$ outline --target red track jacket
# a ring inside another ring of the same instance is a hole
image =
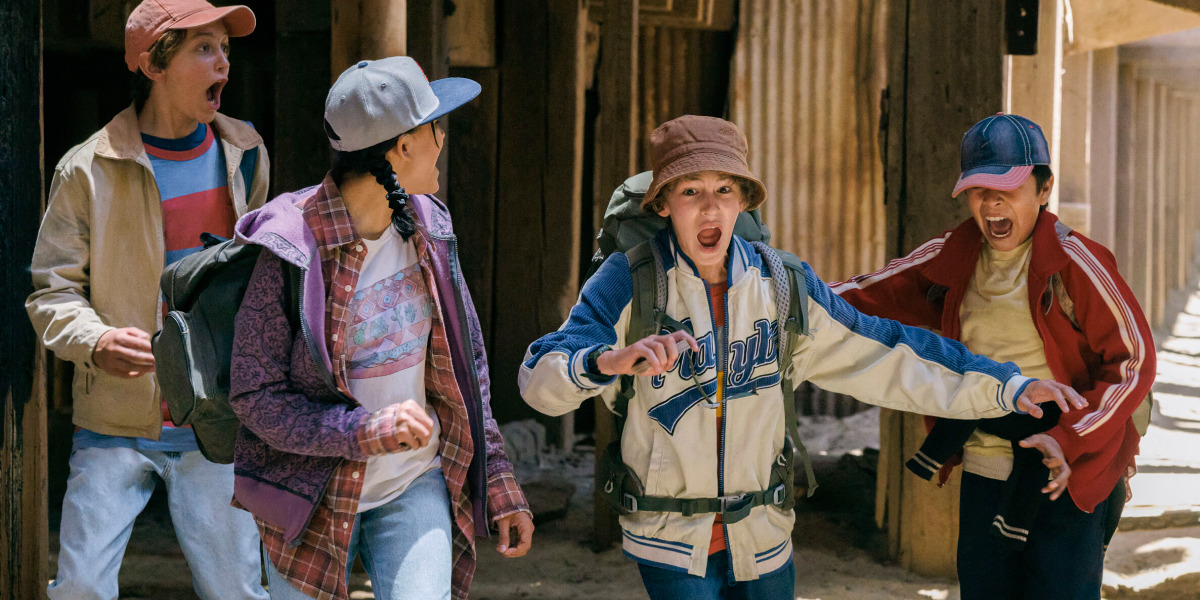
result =
[[[1059,442],[1073,471],[1068,489],[1077,506],[1088,513],[1112,491],[1127,466],[1133,466],[1140,439],[1130,417],[1151,388],[1156,372],[1155,348],[1150,327],[1131,290],[1118,273],[1115,258],[1106,248],[1058,223],[1056,215],[1043,210],[1032,233],[1032,255],[1028,271],[1029,305],[1034,324],[1041,335],[1049,368],[1057,381],[1068,383],[1087,399],[1089,408],[1067,412],[1048,433]],[[925,243],[905,257],[891,261],[883,270],[831,285],[832,289],[862,312],[941,331],[947,338],[960,339],[960,308],[985,241],[973,218]],[[1058,272],[1072,301],[1078,329],[1072,324],[1050,284],[1050,277]]]

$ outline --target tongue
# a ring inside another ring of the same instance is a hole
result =
[[[1005,219],[998,221],[988,221],[989,229],[992,235],[996,237],[1003,237],[1009,234],[1012,229],[1012,223],[1009,219]]]
[[[721,235],[720,229],[715,228],[710,228],[702,230],[697,237],[702,246],[709,247],[715,246],[719,242]]]

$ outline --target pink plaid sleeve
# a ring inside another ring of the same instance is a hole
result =
[[[489,477],[488,487],[489,505],[492,523],[503,517],[522,511],[532,514],[527,501],[514,476],[511,472],[501,472],[493,474]]]
[[[360,449],[366,456],[374,456],[397,452],[400,450],[400,443],[396,436],[395,422],[397,410],[399,405],[393,404],[373,412],[364,417],[357,430],[357,441]]]

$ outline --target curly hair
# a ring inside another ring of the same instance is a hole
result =
[[[368,173],[374,176],[377,182],[385,188],[387,201],[392,211],[392,224],[405,242],[415,233],[415,225],[410,214],[405,209],[409,197],[404,188],[400,186],[392,166],[385,155],[405,133],[388,140],[360,150],[344,152],[340,151],[335,152],[331,174],[334,181],[340,186],[346,175],[353,173]],[[332,130],[327,121],[325,125],[327,133],[331,134]]]

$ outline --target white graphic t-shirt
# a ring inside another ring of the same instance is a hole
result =
[[[404,242],[393,227],[389,227],[378,240],[363,240],[367,250],[350,308],[346,350],[349,388],[352,394],[367,410],[374,411],[412,398],[434,419],[431,440],[424,448],[368,458],[358,510],[363,512],[382,505],[396,498],[419,476],[440,465],[440,422],[426,400],[425,364],[432,322],[433,301],[421,271],[415,246],[412,242]]]

